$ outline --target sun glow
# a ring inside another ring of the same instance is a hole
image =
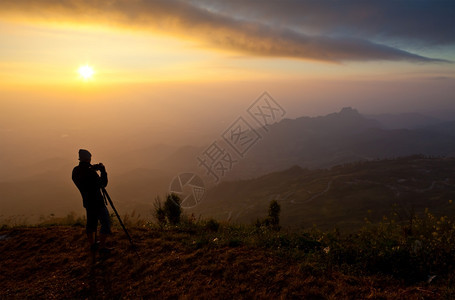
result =
[[[92,79],[92,78],[94,74],[95,73],[93,68],[91,66],[87,65],[84,65],[79,67],[78,72],[81,78],[82,78],[85,80],[87,80]]]

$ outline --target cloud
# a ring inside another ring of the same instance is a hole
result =
[[[361,35],[348,34],[353,23],[348,17],[336,18],[332,8],[325,13],[323,6],[299,4],[295,2],[256,1],[232,2],[227,5],[217,2],[204,6],[176,0],[64,0],[38,0],[34,1],[16,0],[0,1],[0,14],[20,13],[29,17],[58,21],[67,20],[94,23],[106,23],[168,33],[195,40],[206,46],[231,50],[256,56],[284,57],[332,62],[385,60],[392,61],[431,62],[444,62],[444,60],[428,58],[383,43],[373,42]],[[367,18],[371,9],[366,5],[357,7],[357,13],[361,15],[364,10]],[[305,19],[309,20],[309,29],[307,33],[302,29],[305,24]],[[334,34],[335,30],[341,31],[346,27],[346,34]],[[233,9],[237,9],[244,14],[235,14]],[[298,11],[304,15],[299,18]],[[277,15],[271,13],[276,9]],[[319,20],[318,15],[325,16]],[[314,17],[312,10],[316,13]]]
[[[357,37],[378,38],[394,38],[398,40],[414,41],[426,45],[453,45],[455,41],[455,1],[436,1],[432,0],[404,1],[389,0],[373,1],[356,0],[328,1],[321,0],[317,1],[294,0],[278,1],[248,1],[198,0],[193,2],[208,7],[215,12],[231,15],[235,13],[238,18],[247,19],[262,22],[270,22],[278,26],[292,27],[304,31],[315,32],[319,34],[334,35],[353,35]]]

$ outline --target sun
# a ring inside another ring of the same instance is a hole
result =
[[[82,78],[85,80],[93,79],[92,78],[95,72],[93,68],[94,67],[92,67],[88,65],[84,65],[79,67],[78,72],[81,78]]]

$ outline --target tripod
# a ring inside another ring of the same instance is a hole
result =
[[[104,187],[102,187],[101,190],[105,203],[107,204],[106,198],[107,199],[115,214],[118,219],[120,224],[129,240],[130,243],[138,258],[140,259],[140,257],[137,251],[137,249],[131,237],[123,223],[120,216],[115,207],[109,195]]]

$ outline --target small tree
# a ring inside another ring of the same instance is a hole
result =
[[[166,214],[164,209],[161,203],[161,200],[159,196],[158,195],[155,199],[154,207],[155,209],[155,213],[154,215],[157,220],[159,225],[161,228],[165,225],[166,221]]]
[[[280,206],[276,200],[272,200],[270,203],[267,217],[263,219],[257,219],[255,223],[255,225],[258,229],[261,228],[265,228],[279,231],[280,230],[279,219],[279,215],[281,210]]]
[[[280,229],[279,222],[279,216],[281,209],[281,208],[277,201],[276,200],[272,200],[270,203],[269,208],[267,221],[268,225],[275,229],[279,230]]]
[[[180,202],[180,197],[175,194],[168,194],[166,200],[164,204],[164,209],[165,215],[169,223],[174,225],[180,223],[180,217],[182,212]]]

